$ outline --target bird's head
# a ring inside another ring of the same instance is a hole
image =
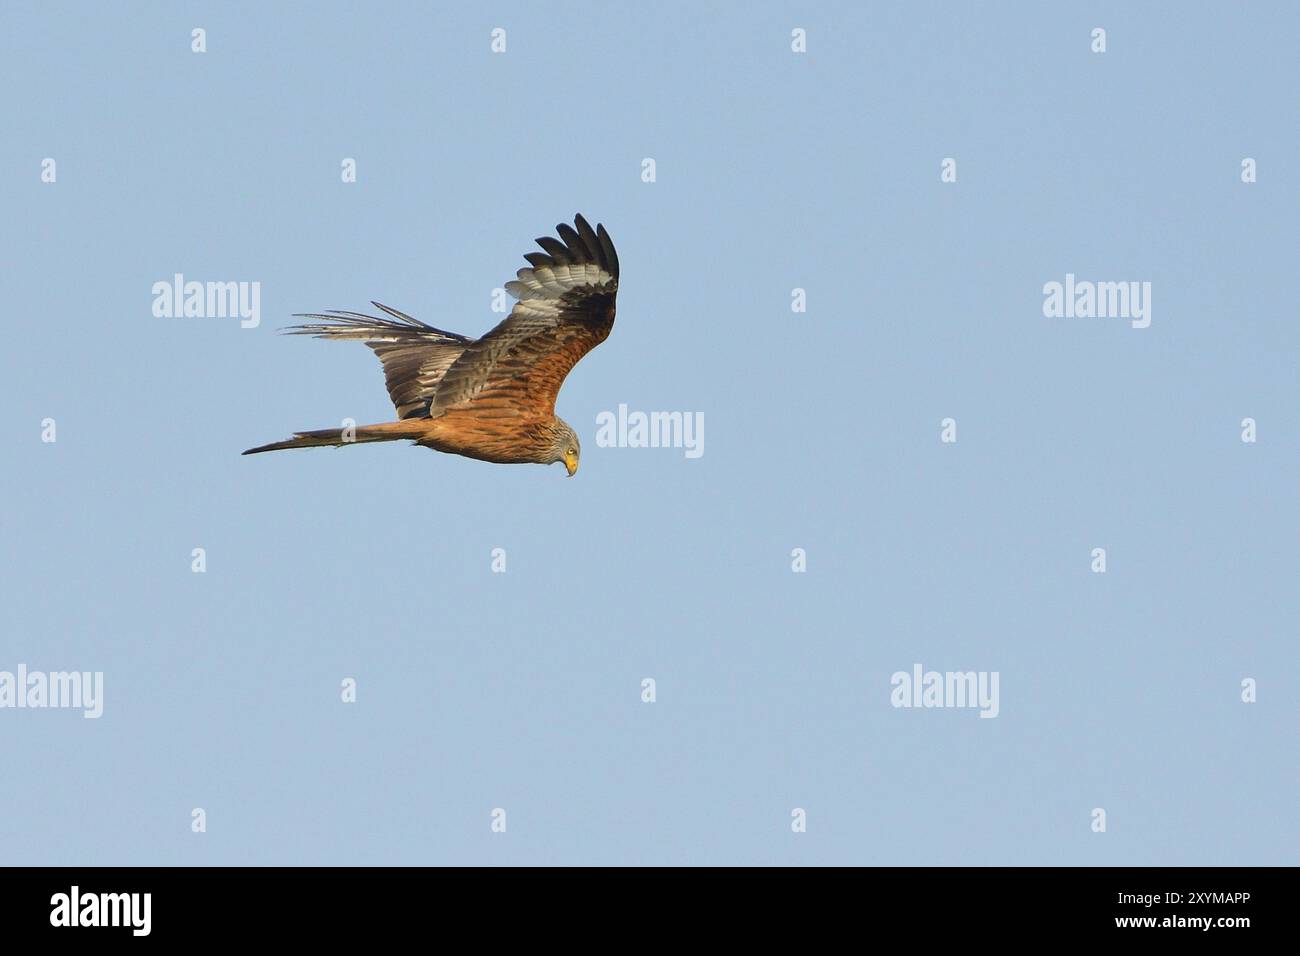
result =
[[[555,441],[553,445],[551,463],[562,462],[565,466],[569,477],[573,476],[578,470],[580,459],[580,445],[577,435],[570,425],[556,418],[557,425]]]

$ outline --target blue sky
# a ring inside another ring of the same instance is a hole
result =
[[[1284,4],[1038,4],[608,5],[139,5],[21,4],[0,11],[2,288],[10,342],[1,359],[6,432],[0,670],[103,671],[104,713],[0,708],[0,838],[5,862],[70,864],[403,863],[1295,864],[1298,387],[1295,8]],[[239,451],[302,430],[392,417],[378,364],[365,347],[278,336],[295,312],[391,305],[439,327],[477,336],[499,321],[490,302],[538,237],[578,212],[609,227],[623,264],[617,325],[561,390],[557,411],[583,436],[582,471],[489,465],[396,444],[240,458]],[[151,286],[180,272],[192,280],[260,282],[261,323],[153,316]],[[1043,315],[1043,285],[1066,277],[1152,283],[1152,324]],[[999,673],[1000,713],[891,707],[891,675],[914,668]],[[619,407],[702,414],[706,451],[596,447],[596,416]],[[807,30],[807,53],[791,52],[792,29]],[[492,809],[508,811],[507,832],[490,831]]]

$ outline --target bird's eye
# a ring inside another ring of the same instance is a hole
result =
[[[574,449],[570,448],[566,453],[570,456],[576,456],[576,452]]]

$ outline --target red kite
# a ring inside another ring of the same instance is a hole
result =
[[[580,446],[573,428],[555,415],[556,396],[567,374],[585,354],[603,341],[613,328],[619,271],[617,254],[603,224],[593,229],[580,214],[573,225],[557,225],[559,240],[546,236],[535,241],[544,251],[524,255],[532,268],[522,268],[504,288],[518,300],[507,318],[478,340],[434,328],[406,314],[374,302],[388,319],[340,311],[299,316],[320,322],[288,328],[289,333],[363,341],[382,361],[388,390],[400,420],[381,424],[295,433],[295,438],[246,450],[245,455],[276,450],[408,439],[431,449],[497,463],[564,463],[570,477],[579,469]]]

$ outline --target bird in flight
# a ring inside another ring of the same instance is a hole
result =
[[[340,311],[297,316],[318,321],[286,329],[291,334],[362,341],[378,355],[399,420],[382,424],[299,432],[291,439],[246,450],[243,455],[286,449],[409,439],[426,448],[490,462],[551,464],[562,461],[571,477],[579,467],[580,445],[573,428],[555,415],[555,398],[566,376],[581,358],[609,335],[614,321],[619,269],[617,254],[603,224],[594,229],[578,214],[573,225],[557,225],[558,240],[548,236],[535,240],[543,251],[524,254],[531,268],[522,268],[504,288],[517,300],[509,316],[478,340],[438,329],[394,309],[372,302],[387,318]]]

